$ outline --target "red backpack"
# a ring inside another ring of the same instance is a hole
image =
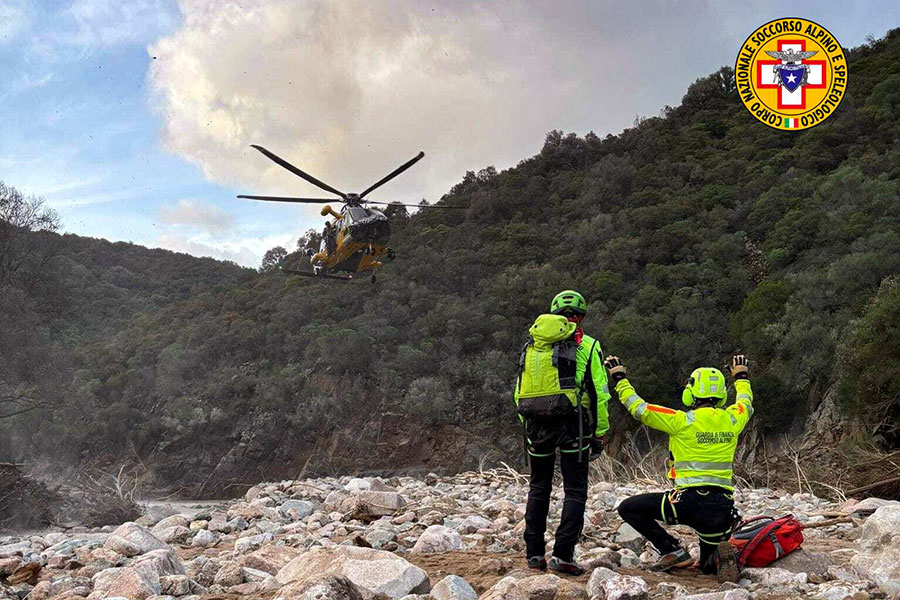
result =
[[[766,516],[755,517],[741,522],[732,534],[730,542],[738,553],[737,560],[740,567],[765,567],[799,548],[803,542],[802,524],[795,519],[792,514],[776,519]]]

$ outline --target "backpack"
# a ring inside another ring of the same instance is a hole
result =
[[[730,542],[737,552],[737,560],[739,567],[764,567],[789,554],[801,546],[804,540],[802,532],[803,526],[792,514],[775,519],[767,516],[761,516],[742,521],[732,534]]]
[[[519,375],[517,381],[519,399],[517,413],[526,418],[567,416],[573,413],[580,396],[576,389],[576,352],[577,346],[571,337],[554,343],[548,348],[537,348],[531,339],[524,345],[518,360]]]

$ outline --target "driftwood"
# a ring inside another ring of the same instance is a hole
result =
[[[840,517],[811,523],[803,523],[803,528],[808,529],[825,527],[843,523],[853,523],[853,518],[849,516]]]
[[[895,483],[900,483],[900,476],[896,476],[898,477],[894,477],[869,484],[861,487],[849,490],[844,493],[848,496],[851,496],[858,493],[866,492],[879,487],[890,484]]]

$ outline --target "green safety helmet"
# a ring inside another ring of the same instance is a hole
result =
[[[583,296],[578,292],[571,290],[566,290],[556,295],[552,300],[550,309],[552,314],[561,314],[569,310],[577,314],[582,315],[586,315],[586,302]]]
[[[698,399],[707,399],[716,398],[715,407],[720,408],[725,405],[727,396],[727,388],[725,378],[722,372],[716,368],[702,367],[693,371],[685,386],[682,396],[682,402],[687,407],[693,407]]]

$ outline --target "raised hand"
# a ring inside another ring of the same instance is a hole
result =
[[[731,374],[735,379],[744,378],[748,378],[749,372],[748,361],[745,355],[736,355],[732,357],[731,370]]]
[[[605,359],[604,364],[608,370],[611,378],[615,381],[618,381],[626,377],[626,368],[620,359],[615,356],[609,356]]]

